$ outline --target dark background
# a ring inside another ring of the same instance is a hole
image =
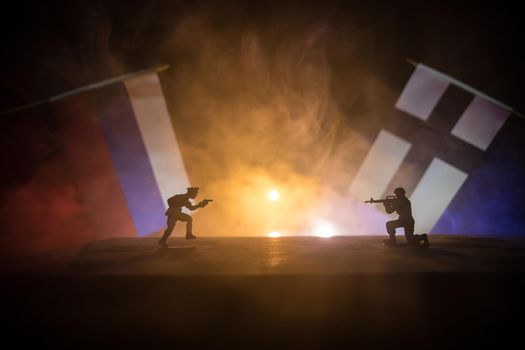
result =
[[[5,4],[2,13],[2,105],[3,109],[40,99],[105,77],[112,72],[107,53],[117,57],[130,70],[166,62],[171,63],[184,53],[165,49],[168,31],[180,18],[201,11],[213,12],[217,30],[245,30],[253,26],[264,27],[265,23],[280,20],[300,25],[301,21],[327,20],[341,26],[346,22],[365,28],[372,28],[375,33],[372,61],[367,63],[373,72],[394,77],[398,58],[409,57],[445,72],[473,86],[520,111],[525,110],[525,103],[522,98],[524,69],[522,64],[521,37],[523,26],[518,5],[506,1],[489,4],[478,2],[416,1],[404,1],[393,3],[386,1],[182,1],[54,1],[45,3],[26,1]],[[79,67],[73,76],[67,74],[72,67]]]

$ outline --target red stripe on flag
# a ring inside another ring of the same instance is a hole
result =
[[[64,146],[76,182],[99,238],[103,238],[119,236],[136,236],[136,230],[134,226],[111,159],[109,151],[96,117],[96,110],[91,96],[87,93],[65,98],[51,104],[61,131]]]

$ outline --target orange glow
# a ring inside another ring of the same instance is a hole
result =
[[[329,238],[335,235],[336,234],[336,230],[335,226],[331,223],[327,221],[321,220],[319,220],[316,225],[314,229],[314,235],[323,238]]]
[[[272,190],[268,192],[267,196],[270,201],[275,202],[279,200],[280,198],[280,194],[278,190],[274,189],[272,189]]]
[[[238,165],[231,170],[232,176],[218,180],[206,187],[206,197],[222,199],[214,202],[214,206],[208,206],[206,211],[199,212],[199,231],[215,231],[217,235],[236,236],[266,236],[270,232],[277,230],[281,233],[294,234],[306,231],[309,227],[308,219],[319,203],[319,193],[320,186],[315,178],[294,173],[287,167],[281,166],[274,168],[272,172],[262,167],[249,167]],[[276,198],[275,194],[269,195],[274,189],[279,195],[279,199],[274,201],[269,198]],[[218,221],[222,225],[217,225]]]

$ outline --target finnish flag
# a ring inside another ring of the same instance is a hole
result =
[[[430,232],[445,211],[447,207],[468,177],[469,173],[477,166],[483,155],[513,110],[509,107],[455,79],[423,64],[415,64],[415,68],[404,87],[392,110],[392,114],[385,119],[384,127],[379,130],[374,141],[350,186],[350,193],[358,198],[379,197],[390,194],[395,187],[404,186],[412,203],[417,232]]]

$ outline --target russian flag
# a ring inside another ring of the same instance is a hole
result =
[[[159,79],[158,73],[166,67],[144,71],[105,81],[51,98],[51,105],[59,127],[68,161],[83,202],[88,211],[98,238],[121,236],[144,236],[162,229],[165,225],[165,210],[167,206],[166,199],[177,193],[183,193],[189,185],[188,179]]]

